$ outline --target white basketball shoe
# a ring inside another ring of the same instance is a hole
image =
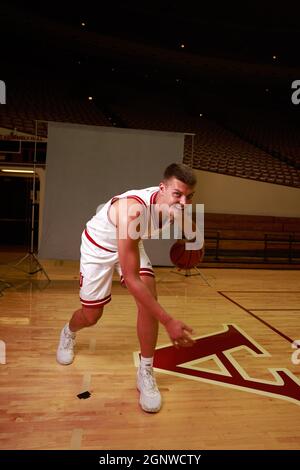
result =
[[[63,365],[67,365],[72,363],[74,359],[74,350],[75,340],[76,334],[70,331],[67,323],[62,330],[60,335],[60,339],[57,351],[57,356],[56,354],[57,362],[58,362]]]
[[[145,366],[143,367],[139,366],[137,374],[137,388],[140,393],[140,397],[139,402],[141,406],[144,411],[154,413],[159,411],[161,407],[161,395],[157,386],[155,378],[153,374],[153,368],[149,366]]]

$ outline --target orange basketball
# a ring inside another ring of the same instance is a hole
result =
[[[170,248],[170,259],[174,265],[181,269],[189,269],[193,268],[199,264],[202,260],[203,252],[203,248],[199,250],[186,250],[185,248],[186,244],[178,241]]]

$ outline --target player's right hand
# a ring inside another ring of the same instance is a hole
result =
[[[193,345],[196,341],[190,335],[193,334],[193,330],[187,325],[181,321],[174,319],[170,319],[165,327],[169,335],[172,342],[176,348],[181,347],[189,347]]]

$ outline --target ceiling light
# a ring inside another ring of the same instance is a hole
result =
[[[25,170],[19,169],[1,169],[2,172],[11,173],[28,173],[32,174],[35,172],[32,170],[27,170],[23,169]]]

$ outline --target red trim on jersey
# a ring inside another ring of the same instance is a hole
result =
[[[141,268],[139,271],[139,275],[142,276],[146,276],[155,277],[153,270],[146,268]],[[121,284],[125,284],[125,280],[123,276],[123,274],[120,278],[120,282]]]
[[[111,301],[111,294],[110,294],[104,298],[103,299],[90,301],[86,300],[80,298],[82,305],[87,306],[92,308],[96,308],[100,306],[104,305]]]
[[[146,268],[140,268],[139,272],[140,276],[150,276],[155,277],[154,271],[152,269]]]
[[[95,242],[88,233],[86,229],[85,230],[85,235],[89,241],[99,248],[103,249],[104,250],[112,253],[116,253],[116,251],[111,250],[100,245]]]
[[[160,191],[155,191],[151,196],[150,201],[150,205],[155,204],[156,202],[157,196],[159,192]]]
[[[147,207],[147,205],[144,200],[139,197],[139,196],[134,195],[132,196],[127,196],[128,200],[129,199],[131,198],[136,200],[141,203],[146,207]]]
[[[138,196],[134,195],[130,195],[128,196],[120,197],[116,196],[111,199],[111,203],[110,206],[107,211],[107,217],[110,223],[116,228],[116,226],[112,221],[109,214],[110,207],[118,200],[123,199],[134,199],[138,201],[140,203],[147,207],[146,203]]]
[[[139,273],[140,276],[146,276],[155,277],[154,273],[152,272],[153,273],[149,272],[145,272],[141,271]]]
[[[111,200],[111,205],[120,198],[118,197],[113,197]]]
[[[152,269],[146,268],[140,268],[139,273],[143,272],[151,274],[151,273],[154,274],[154,271]],[[122,274],[120,278],[121,282],[124,281],[124,277]]]
[[[112,198],[111,203],[111,205],[115,202],[120,199],[134,199],[141,203],[146,207],[148,207],[147,206],[144,200],[139,197],[140,196],[134,195],[130,195],[122,197],[115,196],[117,197]]]

